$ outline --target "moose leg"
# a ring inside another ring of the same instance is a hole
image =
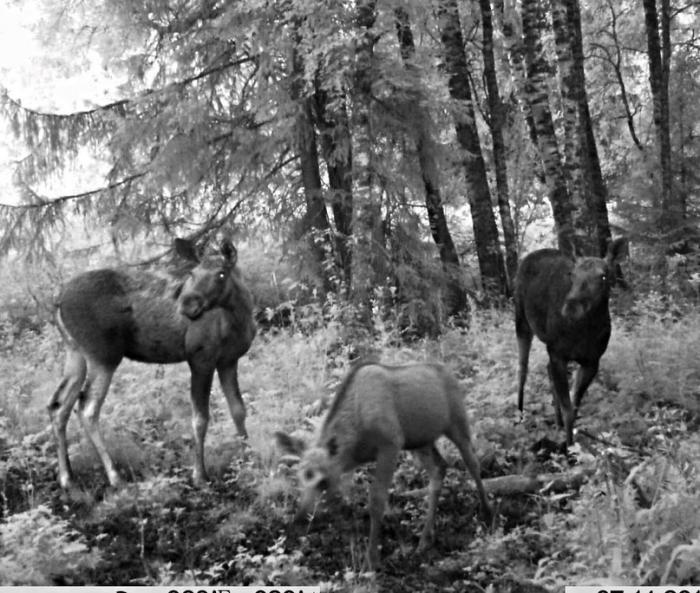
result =
[[[79,400],[79,415],[84,431],[95,448],[105,469],[110,485],[117,487],[121,482],[120,478],[105,444],[99,426],[99,414],[110,385],[112,377],[116,367],[89,360],[88,365],[87,382],[82,396]]]
[[[582,398],[585,393],[598,372],[598,363],[594,364],[586,365],[580,365],[576,373],[574,385],[574,398],[573,402],[574,410],[574,416],[577,416]]]
[[[377,458],[374,477],[370,490],[369,510],[370,514],[370,531],[368,545],[368,560],[371,570],[379,565],[379,554],[378,545],[382,519],[385,509],[388,496],[388,490],[390,486],[397,462],[400,448],[392,444],[380,449]]]
[[[209,400],[213,377],[213,370],[198,370],[191,367],[191,384],[192,424],[194,436],[194,455],[193,480],[196,485],[201,485],[208,480],[204,463],[204,445],[209,419]]]
[[[62,488],[67,489],[71,486],[72,478],[72,472],[67,450],[66,428],[72,410],[84,384],[85,380],[87,367],[85,359],[79,351],[69,348],[67,352],[64,368],[63,377],[59,386],[49,402],[48,409],[54,435],[57,445],[59,481]]]
[[[518,409],[522,418],[523,407],[524,403],[524,390],[528,372],[529,356],[533,338],[533,334],[525,321],[516,320],[516,329],[519,353],[519,376],[518,399]]]
[[[436,508],[444,477],[446,470],[446,463],[436,448],[434,444],[433,445],[414,451],[414,454],[419,460],[428,473],[430,481],[429,483],[428,506],[426,519],[423,531],[421,535],[418,547],[419,552],[428,548],[434,540],[434,528]]]
[[[467,468],[475,483],[480,501],[481,513],[483,518],[486,523],[491,524],[493,517],[493,511],[486,495],[480,473],[480,464],[473,448],[468,424],[466,422],[456,425],[450,429],[446,435],[457,447]]]
[[[555,386],[555,382],[552,373],[551,363],[548,363],[547,368],[549,378],[550,382],[552,399],[552,403],[555,413],[555,417],[558,428],[563,428],[564,424],[563,422],[561,410],[557,393]]]
[[[231,416],[236,426],[239,435],[244,438],[248,437],[245,425],[246,412],[238,382],[237,371],[237,361],[217,366],[217,371],[221,386],[227,402]]]
[[[566,434],[566,442],[569,447],[573,442],[573,428],[575,412],[570,399],[567,371],[567,365],[566,361],[550,353],[550,361],[548,367],[553,390],[557,405],[560,411],[559,414],[563,417]]]

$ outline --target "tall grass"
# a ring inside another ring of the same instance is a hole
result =
[[[437,340],[422,340],[410,346],[391,345],[386,341],[379,356],[386,363],[397,364],[420,360],[441,360],[460,378],[479,443],[506,450],[525,437],[525,431],[548,431],[553,412],[546,370],[547,357],[544,345],[534,340],[525,403],[526,415],[538,421],[516,425],[517,351],[510,311],[478,311],[468,330],[450,330]],[[649,315],[634,323],[616,318],[610,345],[601,362],[600,373],[583,402],[580,426],[600,431],[615,429],[643,430],[634,417],[656,404],[674,404],[697,412],[700,387],[700,313],[690,313],[678,320]],[[350,365],[344,351],[337,349],[338,331],[331,326],[309,335],[285,332],[272,336],[259,336],[240,364],[240,383],[248,411],[249,444],[267,468],[272,467],[276,456],[270,435],[276,430],[311,429]],[[146,365],[126,361],[119,367],[103,409],[102,422],[108,440],[116,440],[120,462],[139,474],[149,468],[155,472],[181,461],[189,462],[190,429],[189,374],[187,365]],[[62,348],[56,332],[49,327],[42,335],[27,333],[0,361],[0,405],[4,439],[9,445],[47,430],[48,420],[45,407],[59,380],[62,362]],[[212,418],[206,446],[214,452],[221,447],[220,467],[238,450],[231,447],[227,458],[224,444],[233,440],[232,425],[220,388],[215,382],[211,399]],[[89,463],[97,462],[76,421],[69,424],[69,440],[80,464],[80,450]]]
[[[689,567],[697,551],[700,525],[682,524],[683,509],[698,509],[700,462],[688,429],[697,426],[700,379],[700,314],[691,311],[678,318],[657,313],[653,305],[641,303],[636,319],[614,318],[611,343],[601,362],[599,377],[585,397],[578,426],[621,452],[626,445],[635,448],[635,457],[618,476],[610,472],[605,458],[595,460],[598,481],[586,487],[564,515],[543,515],[540,534],[553,548],[566,549],[577,562],[567,567],[552,553],[533,574],[544,582],[559,583],[583,575],[585,566],[596,567],[597,575],[615,574],[658,581],[666,573],[682,580],[695,575]],[[256,495],[240,502],[219,528],[218,538],[240,538],[242,526],[283,518],[295,498],[292,472],[281,466],[272,436],[276,430],[312,432],[350,363],[345,348],[337,346],[343,329],[331,324],[310,334],[288,331],[258,337],[239,365],[239,380],[248,412],[249,448],[239,442],[218,383],[212,391],[210,427],[204,459],[215,481],[234,479],[249,486]],[[516,422],[517,352],[511,312],[500,310],[477,311],[468,330],[449,330],[437,340],[425,340],[402,346],[385,336],[377,340],[381,361],[393,364],[427,360],[443,361],[460,379],[476,442],[486,473],[519,472],[530,445],[543,435],[562,439],[554,424],[544,346],[534,341],[526,397],[526,422]],[[188,365],[158,366],[125,361],[119,368],[101,414],[104,433],[122,473],[144,486],[138,493],[140,504],[166,506],[154,493],[171,489],[182,493],[192,461]],[[59,382],[63,352],[56,332],[49,327],[42,334],[24,333],[0,359],[0,484],[8,499],[10,492],[25,491],[23,510],[38,508],[44,501],[37,492],[54,477],[55,458],[45,405]],[[101,466],[74,419],[69,424],[69,442],[74,468],[86,487],[105,482]],[[496,557],[508,557],[513,533],[496,532],[488,544]],[[277,550],[277,563],[285,571],[300,559],[288,550]],[[100,512],[111,517],[129,496],[111,500]],[[242,551],[236,562],[253,572],[257,563]],[[650,497],[645,508],[630,492],[641,487]],[[569,543],[552,535],[555,525],[571,538]],[[445,444],[448,458],[457,461],[458,454]],[[651,478],[665,471],[662,482]],[[641,538],[649,538],[649,545],[640,545]],[[634,487],[628,478],[635,471]]]

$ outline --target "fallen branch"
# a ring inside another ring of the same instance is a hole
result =
[[[593,473],[593,469],[577,469],[571,472],[563,473],[549,473],[534,475],[508,475],[483,480],[484,487],[488,493],[499,496],[504,496],[523,493],[531,493],[536,492],[541,494],[579,489],[589,476]]]
[[[593,469],[585,469],[577,468],[571,472],[561,473],[549,473],[534,475],[526,475],[516,474],[483,479],[483,484],[487,493],[497,496],[506,496],[531,493],[545,494],[579,489],[589,476],[593,473]],[[397,496],[416,497],[425,496],[428,488],[421,488],[403,492],[396,492]],[[474,482],[470,480],[466,482],[467,488],[474,489]]]

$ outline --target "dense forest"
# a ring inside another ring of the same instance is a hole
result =
[[[486,0],[382,1],[6,0],[0,10],[5,48],[0,64],[0,165],[0,377],[0,584],[316,584],[329,591],[394,590],[402,582],[422,591],[557,590],[568,583],[688,584],[700,578],[700,112],[700,6],[691,0]],[[205,456],[211,481],[204,487],[192,480],[190,455],[201,439],[192,435],[188,366],[124,362],[116,373],[101,416],[105,441],[126,484],[110,486],[97,453],[75,419],[68,426],[68,447],[78,488],[61,489],[54,437],[46,407],[60,382],[65,349],[55,311],[62,288],[75,275],[97,267],[159,274],[177,263],[175,238],[186,238],[205,255],[224,243],[224,257],[235,260],[249,295],[258,333],[237,368],[247,414],[247,441],[236,437],[219,386],[215,386]],[[483,478],[497,517],[491,524],[479,520],[474,486],[451,444],[439,442],[450,467],[437,509],[437,539],[428,554],[413,554],[424,511],[425,477],[407,457],[395,474],[382,532],[382,569],[370,572],[364,560],[368,529],[367,468],[348,475],[341,500],[330,500],[304,522],[293,521],[298,495],[295,461],[275,448],[275,430],[310,433],[317,429],[339,383],[356,361],[369,356],[387,363],[441,361],[461,382]],[[614,257],[611,340],[580,410],[575,443],[563,450],[550,394],[546,348],[535,339],[523,418],[516,407],[518,355],[512,307],[519,261],[535,248],[557,248],[565,258],[605,257],[611,245],[626,246]]]

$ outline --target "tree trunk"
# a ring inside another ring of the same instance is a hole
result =
[[[508,57],[508,63],[510,67],[513,86],[512,94],[522,111],[532,145],[537,149],[539,145],[536,128],[531,106],[526,97],[525,86],[527,78],[527,72],[524,59],[525,50],[522,35],[517,33],[515,24],[520,18],[514,4],[505,5],[503,0],[494,0],[494,14],[497,23],[500,19],[500,25],[503,35],[505,49]],[[540,156],[540,160],[535,162],[536,168],[534,174],[540,183],[547,184],[542,161]]]
[[[315,131],[313,125],[311,100],[303,91],[303,63],[295,46],[293,57],[292,94],[298,109],[296,120],[297,146],[306,205],[306,211],[302,225],[301,234],[307,236],[314,256],[319,277],[323,279],[324,290],[328,291],[332,288],[324,264],[327,258],[331,255],[330,226],[324,198],[320,175]],[[298,32],[295,36],[298,43]]]
[[[549,103],[548,82],[552,74],[551,69],[545,58],[540,31],[544,22],[544,12],[538,0],[522,0],[522,17],[525,61],[527,77],[525,87],[526,100],[531,108],[537,135],[538,147],[542,160],[558,237],[562,235],[562,230],[566,233],[568,229],[574,229],[573,205],[571,201],[561,155],[556,137],[552,115]]]
[[[353,160],[355,178],[357,182],[353,226],[354,235],[353,270],[353,299],[358,309],[359,321],[365,328],[371,327],[372,317],[372,296],[374,288],[384,284],[384,280],[378,272],[383,255],[380,251],[381,243],[379,239],[382,234],[381,205],[378,197],[374,192],[374,178],[372,150],[372,136],[370,115],[371,105],[371,89],[373,77],[373,51],[376,38],[372,30],[376,16],[376,0],[359,0],[357,4],[357,22],[359,34],[355,50],[355,81],[354,119],[353,126],[355,142],[355,152]]]
[[[467,187],[473,223],[474,236],[482,281],[485,288],[503,294],[507,293],[504,263],[499,243],[498,232],[494,215],[485,167],[476,125],[476,119],[469,82],[469,75],[458,9],[456,0],[438,0],[438,15],[447,71],[449,75],[449,88],[451,97],[460,103],[454,115],[456,124],[457,139],[465,153],[465,167]]]
[[[509,199],[506,150],[503,137],[504,117],[504,107],[500,97],[498,85],[493,47],[493,26],[490,0],[479,0],[482,20],[484,75],[486,83],[490,117],[489,123],[492,139],[498,204],[504,239],[506,258],[506,268],[509,294],[512,290],[512,284],[517,269],[518,261],[517,243]]]
[[[336,232],[336,240],[337,264],[340,270],[346,296],[350,296],[352,277],[352,250],[351,245],[353,210],[352,175],[352,147],[345,96],[330,98],[328,93],[317,84],[315,94],[315,120],[320,133],[320,141],[323,157],[326,163],[330,193],[330,200]],[[333,109],[331,103],[341,106]]]
[[[591,224],[594,217],[589,216],[584,199],[584,180],[582,171],[581,148],[578,117],[579,89],[574,71],[572,38],[573,32],[569,28],[566,4],[569,0],[551,0],[552,29],[554,34],[562,109],[563,137],[563,163],[570,199],[573,207],[574,227],[587,237],[594,237],[594,229]]]
[[[634,114],[631,107],[629,98],[622,72],[622,49],[620,40],[617,31],[617,26],[618,16],[615,10],[615,0],[607,0],[608,6],[610,13],[610,22],[609,33],[614,44],[614,55],[610,55],[610,52],[604,51],[606,59],[613,69],[620,89],[620,97],[625,113],[628,129],[633,142],[640,152],[644,152],[644,148],[636,132],[634,121]]]
[[[591,218],[590,225],[594,228],[598,255],[604,258],[611,235],[607,206],[607,190],[604,182],[591,119],[586,88],[584,61],[579,0],[566,0],[566,15],[572,52],[572,81],[576,89],[572,94],[576,102],[576,110],[578,118],[578,133],[580,148],[580,157],[582,166],[583,194],[587,215]],[[617,276],[621,278],[621,271]]]
[[[606,192],[592,127],[585,84],[584,61],[579,7],[578,0],[551,0],[553,23],[560,76],[561,91],[564,108],[565,149],[567,168],[571,184],[569,188],[575,216],[574,227],[585,237],[590,237],[587,253],[604,256],[611,236],[606,203]]]
[[[669,0],[661,0],[662,17],[661,21],[662,29],[661,40],[659,34],[659,22],[656,4],[656,0],[643,0],[647,38],[647,46],[649,65],[649,77],[653,101],[653,113],[660,160],[661,178],[661,198],[659,222],[662,229],[668,232],[675,230],[680,226],[685,215],[682,208],[682,202],[674,199],[672,184],[670,128],[668,87],[671,49],[670,44],[670,11]]]
[[[583,210],[583,195],[581,165],[579,156],[577,100],[576,94],[578,90],[574,76],[571,36],[573,32],[569,30],[569,22],[566,16],[566,0],[551,0],[550,5],[552,16],[552,31],[554,35],[554,47],[557,57],[557,68],[559,72],[559,87],[561,94],[562,121],[564,129],[564,135],[563,158],[571,200],[574,205],[574,212]]]
[[[413,123],[414,136],[425,192],[425,200],[432,237],[438,248],[447,283],[446,308],[448,315],[453,316],[467,310],[468,305],[462,281],[459,257],[447,224],[440,191],[440,177],[435,157],[435,146],[431,133],[432,123],[426,109],[421,106],[417,93],[412,102],[411,110],[414,114]],[[415,53],[415,47],[408,14],[403,8],[396,8],[395,12],[397,32],[404,66],[410,73],[415,69],[411,61]]]

